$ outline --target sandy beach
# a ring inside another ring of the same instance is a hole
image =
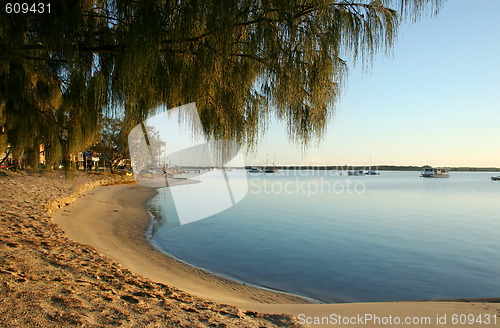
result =
[[[137,185],[122,185],[97,188],[87,193],[71,206],[57,212],[55,216],[55,222],[61,225],[70,238],[82,243],[93,245],[99,252],[118,262],[128,269],[152,280],[174,286],[192,295],[217,302],[234,305],[241,309],[270,313],[287,313],[313,323],[313,318],[328,317],[333,313],[342,317],[356,317],[360,314],[370,313],[382,317],[395,316],[408,317],[429,317],[437,324],[437,315],[447,315],[449,321],[454,314],[468,314],[499,313],[499,307],[495,303],[443,302],[358,303],[350,304],[311,304],[305,299],[237,283],[185,264],[156,250],[148,241],[145,233],[150,221],[150,217],[145,207],[148,200],[155,194],[154,189],[141,187]],[[330,326],[326,324],[313,326]]]
[[[42,326],[66,325],[111,326],[116,325],[161,327],[165,326],[194,327],[218,326],[231,327],[293,327],[299,324],[312,327],[471,327],[452,322],[461,315],[471,315],[491,320],[485,327],[500,327],[500,305],[498,299],[445,301],[335,304],[305,304],[307,300],[291,295],[253,287],[219,277],[176,260],[158,251],[147,242],[146,233],[150,218],[145,206],[147,201],[156,194],[154,189],[131,184],[98,187],[85,192],[75,187],[85,182],[88,189],[104,183],[102,177],[84,176],[71,183],[59,177],[33,176],[0,176],[3,188],[0,197],[2,204],[1,285],[0,325],[10,327],[38,324]],[[55,214],[53,223],[48,213],[61,206]],[[412,324],[402,325],[403,320],[414,320]]]
[[[301,304],[308,301],[292,295],[273,292],[263,289],[237,283],[202,270],[195,268],[162,253],[151,246],[146,237],[146,232],[151,219],[145,206],[146,202],[156,194],[155,188],[147,188],[137,185],[118,185],[97,188],[84,194],[74,204],[55,213],[54,222],[60,225],[70,238],[78,242],[91,245],[99,252],[123,265],[127,269],[158,282],[169,284],[193,295],[218,302],[240,306],[249,306],[254,303],[296,303]]]
[[[71,179],[65,179],[61,172],[46,173],[24,172],[13,173],[8,171],[0,176],[0,327],[115,327],[293,327],[297,325],[290,315],[269,315],[240,310],[234,306],[219,304],[209,300],[193,296],[168,284],[160,283],[132,272],[116,261],[96,250],[93,246],[77,242],[69,238],[57,224],[53,223],[51,213],[70,204],[75,200],[84,200],[87,196],[80,197],[85,191],[102,189],[91,189],[97,186],[130,182],[119,177],[94,174],[79,174]],[[97,233],[94,239],[106,239],[108,235]],[[143,196],[145,200],[152,195],[150,189]],[[106,222],[106,217],[100,216],[101,221]],[[133,218],[124,214],[123,218]]]

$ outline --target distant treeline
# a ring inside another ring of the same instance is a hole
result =
[[[332,165],[330,166],[274,166],[278,169],[283,170],[353,170],[370,169],[374,169],[380,171],[421,171],[423,166],[392,166],[388,165],[376,166],[347,166],[349,165],[337,166]],[[450,171],[480,172],[485,172],[500,171],[500,168],[492,167],[450,167]],[[250,166],[246,166],[246,169],[250,169]],[[266,167],[265,165],[260,167]]]
[[[460,171],[479,172],[483,172],[500,171],[500,168],[491,167],[487,168],[479,167],[453,167],[455,168],[450,168],[450,171]]]

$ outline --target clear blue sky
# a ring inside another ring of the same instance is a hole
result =
[[[405,24],[401,27],[398,39],[390,57],[381,54],[375,58],[371,71],[365,74],[361,66],[351,67],[346,91],[342,97],[322,143],[303,154],[298,147],[288,141],[285,127],[280,123],[274,122],[256,152],[246,155],[246,165],[265,164],[267,156],[278,165],[296,164],[301,165],[363,165],[374,164],[456,166],[500,166],[500,37],[498,20],[499,0],[450,0],[445,3],[437,17],[425,17],[415,24]]]

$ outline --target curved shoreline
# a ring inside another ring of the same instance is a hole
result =
[[[187,266],[214,276],[214,278],[228,280],[236,284],[247,286],[267,291],[272,293],[276,293],[289,296],[293,298],[293,303],[312,304],[324,304],[323,301],[308,297],[287,292],[256,284],[251,283],[229,276],[222,274],[216,273],[202,267],[195,265],[175,256],[164,250],[153,242],[152,239],[154,232],[154,220],[159,220],[151,210],[151,206],[150,202],[159,194],[157,193],[152,197],[144,205],[150,216],[150,222],[145,231],[145,237],[148,243],[157,251]]]
[[[458,300],[444,301],[321,304],[305,304],[308,300],[297,296],[242,284],[189,265],[162,252],[149,243],[146,233],[152,219],[145,205],[157,193],[154,189],[133,185],[116,185],[96,188],[85,193],[70,206],[61,209],[54,214],[54,221],[62,227],[70,238],[78,242],[91,245],[100,253],[119,263],[124,267],[135,273],[158,282],[178,288],[190,294],[220,303],[233,305],[245,310],[273,313],[286,313],[297,317],[301,323],[300,318],[314,318],[327,317],[334,314],[344,317],[370,313],[382,317],[393,316],[427,316],[434,319],[427,327],[444,327],[434,320],[437,315],[447,315],[449,320],[453,314],[497,315],[497,324],[500,324],[500,305],[497,299],[463,301]],[[312,327],[331,327],[331,324],[313,324]],[[338,327],[352,327],[352,325],[338,325]],[[385,325],[389,327],[401,327],[401,325]]]
[[[154,249],[168,257],[171,257],[173,260],[178,261],[184,265],[217,277],[219,279],[223,279],[228,280],[234,283],[255,288],[264,290],[273,293],[277,293],[282,295],[286,295],[290,296],[294,298],[298,298],[298,301],[303,300],[303,303],[297,302],[299,304],[325,304],[324,302],[311,298],[275,289],[268,287],[255,284],[243,281],[236,278],[213,272],[209,270],[196,265],[192,264],[177,257],[163,250],[159,247],[154,245],[151,241],[149,237],[146,238],[151,244]]]
[[[54,222],[60,225],[69,237],[75,241],[91,245],[99,252],[122,264],[125,268],[155,281],[171,285],[193,295],[221,303],[230,304],[245,308],[252,304],[298,304],[311,303],[311,300],[290,294],[240,283],[217,275],[203,269],[194,267],[159,250],[150,243],[147,237],[147,230],[151,223],[151,217],[146,205],[148,201],[156,195],[156,190],[135,185],[120,185],[118,186],[106,186],[94,189],[84,194],[74,203],[70,206],[60,210],[54,214]]]

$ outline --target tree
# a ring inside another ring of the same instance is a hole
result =
[[[91,148],[94,151],[99,153],[101,157],[105,159],[110,165],[111,173],[115,173],[116,168],[124,159],[129,158],[128,149],[128,144],[127,140],[128,136],[128,132],[125,127],[123,121],[119,119],[106,117],[104,120],[102,129],[100,133],[101,138],[99,142]]]
[[[8,151],[8,146],[7,139],[5,131],[5,128],[6,120],[4,116],[3,104],[0,103],[0,154],[4,154],[3,153]],[[0,160],[0,165],[3,160],[1,157]]]
[[[8,122],[6,126],[9,141],[17,151],[34,151],[36,143],[45,142],[53,159],[62,157],[69,164],[74,150],[91,144],[98,131],[98,121],[103,113],[121,112],[127,124],[136,124],[154,112],[161,105],[171,108],[185,103],[196,102],[206,135],[222,139],[236,139],[240,144],[255,145],[270,117],[274,116],[287,123],[290,139],[305,146],[322,136],[345,84],[348,64],[360,61],[367,65],[376,52],[390,50],[397,33],[397,27],[404,18],[417,19],[421,14],[436,13],[442,0],[376,0],[372,1],[286,0],[221,0],[187,1],[160,0],[150,1],[103,0],[78,1],[53,0],[50,11],[40,14],[0,14],[0,97]]]

